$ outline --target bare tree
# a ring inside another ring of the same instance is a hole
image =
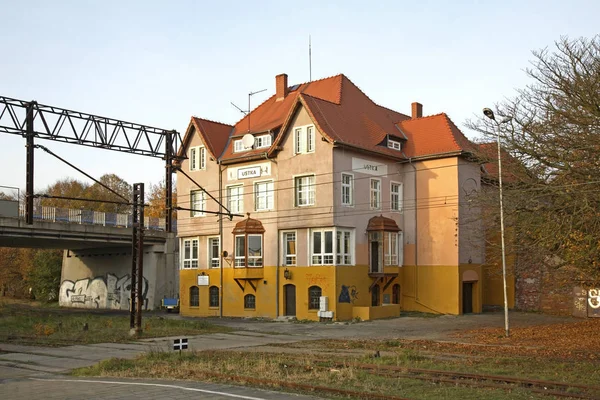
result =
[[[469,127],[482,133],[485,141],[493,142],[499,133],[506,159],[514,161],[503,165],[503,178],[507,183],[505,202],[507,219],[514,229],[513,251],[522,259],[530,258],[530,262],[542,262],[550,268],[572,268],[576,278],[589,285],[600,283],[600,200],[598,186],[600,182],[600,35],[590,39],[581,38],[574,40],[565,37],[556,42],[554,51],[546,49],[532,53],[534,58],[527,73],[533,82],[515,96],[497,105],[497,115],[513,117],[511,123],[499,125],[485,118],[467,122]],[[496,158],[482,150],[481,156],[491,161]],[[494,164],[490,163],[492,169],[489,182],[494,183]],[[493,199],[482,196],[481,201],[492,205]],[[496,217],[491,215],[486,224],[491,227]]]

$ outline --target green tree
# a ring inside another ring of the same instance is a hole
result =
[[[498,104],[496,114],[501,117],[510,116],[513,120],[507,124],[496,125],[493,121],[483,118],[468,123],[470,127],[482,133],[486,141],[495,141],[498,131],[503,149],[518,163],[504,165],[503,176],[508,183],[505,192],[506,221],[515,228],[512,244],[521,262],[541,262],[550,268],[572,268],[576,277],[589,285],[600,284],[600,200],[597,189],[600,179],[600,35],[590,39],[582,38],[574,40],[563,38],[557,42],[554,51],[546,49],[533,53],[534,59],[527,73],[533,82],[513,97]],[[486,222],[491,228],[498,217],[494,216]]]
[[[37,300],[45,301],[53,301],[58,299],[58,292],[60,284],[62,261],[62,256],[63,252],[60,250],[38,250],[33,259],[33,267],[29,274],[28,281]]]

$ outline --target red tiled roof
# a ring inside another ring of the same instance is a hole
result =
[[[222,123],[196,117],[192,117],[189,124],[181,146],[178,152],[178,156],[183,156],[187,148],[192,137],[192,132],[198,132],[201,136],[203,142],[208,149],[209,153],[216,159],[221,155],[226,145],[233,126]]]
[[[218,124],[230,128],[229,136],[239,138],[249,132],[254,134],[268,131],[283,133],[299,106],[304,106],[320,131],[328,140],[337,144],[350,146],[396,158],[415,157],[473,150],[473,145],[445,114],[413,119],[408,116],[376,104],[344,75],[340,74],[335,76],[299,85],[282,100],[278,101],[274,95],[258,106],[233,126]],[[226,142],[224,137],[226,129],[207,125],[216,123],[207,120],[199,130],[212,138],[218,138],[220,144],[224,149],[220,156],[223,160],[241,160],[265,153],[264,148],[238,153],[233,153],[233,141]],[[407,139],[401,152],[386,147],[384,140],[388,134]],[[269,151],[274,153],[283,139],[280,134],[275,139]],[[212,131],[220,131],[212,135]]]
[[[474,146],[455,125],[445,113],[435,115],[402,121],[397,125],[406,136],[408,140],[404,147],[405,154],[409,157],[414,157],[462,151],[470,151],[474,150]]]

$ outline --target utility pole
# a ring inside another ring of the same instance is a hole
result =
[[[131,287],[130,296],[131,300],[130,315],[130,333],[139,335],[142,331],[142,307],[143,299],[142,295],[143,285],[143,241],[144,219],[144,183],[137,183],[133,185],[133,202],[132,225],[133,229],[132,234],[132,256]]]
[[[34,185],[34,111],[35,101],[27,102],[26,111],[26,187],[25,210],[25,220],[26,224],[31,225],[33,224],[33,217]]]

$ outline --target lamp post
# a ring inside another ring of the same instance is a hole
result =
[[[505,326],[505,336],[509,338],[509,329],[508,306],[507,289],[506,266],[505,241],[504,219],[503,212],[503,196],[502,173],[501,153],[500,134],[500,125],[508,122],[513,118],[509,117],[505,117],[502,121],[498,122],[495,118],[493,111],[489,108],[484,108],[483,112],[486,117],[494,121],[496,130],[497,140],[498,162],[499,199],[500,214],[501,234],[502,271],[503,279],[504,308]]]

